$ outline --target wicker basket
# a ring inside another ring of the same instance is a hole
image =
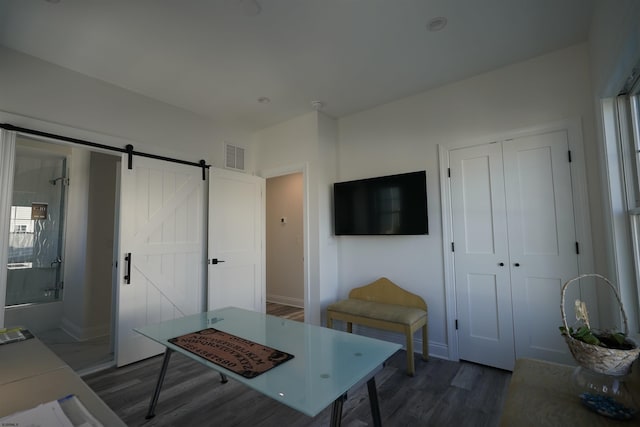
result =
[[[564,306],[566,289],[569,284],[580,279],[590,277],[601,279],[612,289],[621,310],[623,318],[625,335],[628,335],[628,328],[627,317],[622,302],[616,289],[610,281],[603,276],[596,274],[584,274],[569,280],[563,285],[561,293],[561,307],[562,319],[566,333],[563,334],[571,352],[574,358],[579,365],[587,369],[603,374],[619,376],[627,374],[630,370],[631,366],[640,353],[640,348],[627,338],[627,342],[633,345],[634,348],[626,350],[606,348],[596,345],[586,343],[570,336]]]

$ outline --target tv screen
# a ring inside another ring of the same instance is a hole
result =
[[[344,182],[334,183],[334,235],[409,235],[428,234],[427,200],[426,189],[426,170],[408,173]]]

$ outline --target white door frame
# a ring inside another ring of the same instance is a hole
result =
[[[297,173],[302,173],[303,181],[303,240],[304,271],[303,275],[304,281],[304,318],[306,323],[311,322],[310,311],[313,306],[310,298],[314,293],[310,290],[309,267],[309,220],[308,197],[309,186],[308,173],[308,163],[305,162],[268,170],[262,172],[262,177],[266,179]]]
[[[567,132],[569,148],[572,156],[571,173],[576,234],[577,239],[580,244],[580,253],[578,257],[578,270],[580,274],[594,271],[593,250],[590,228],[590,219],[584,151],[582,131],[582,122],[580,118],[573,118],[505,132],[497,134],[479,137],[471,140],[453,141],[438,145],[440,180],[442,227],[442,240],[445,288],[445,300],[448,352],[449,360],[459,361],[458,341],[455,323],[457,317],[454,258],[451,251],[451,243],[453,239],[451,203],[451,197],[448,173],[449,163],[449,154],[451,150],[470,147],[500,141],[508,141],[515,138],[563,130]],[[560,300],[560,295],[558,295],[558,305]]]

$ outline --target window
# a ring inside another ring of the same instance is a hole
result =
[[[640,296],[640,80],[636,75],[635,83],[631,86],[627,94],[619,96],[617,105],[620,137],[620,150],[622,175],[624,190],[625,208],[628,215],[630,239],[633,249],[632,257],[635,270],[635,278],[638,285],[636,292]]]
[[[32,218],[32,210],[31,206],[11,206],[10,224],[8,264],[9,269],[22,268],[29,268],[32,266],[33,258],[34,236],[35,222]]]
[[[632,157],[629,173],[629,186],[631,207],[635,214],[640,214],[640,82],[636,85],[635,92],[630,98],[630,105],[632,126],[633,140],[631,143]]]

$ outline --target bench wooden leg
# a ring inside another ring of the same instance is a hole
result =
[[[422,359],[426,361],[427,360],[429,360],[428,339],[428,334],[427,325],[422,326]]]
[[[407,363],[407,374],[411,376],[415,375],[414,355],[413,342],[413,336],[409,327],[407,327],[405,331],[406,337],[406,341]]]

